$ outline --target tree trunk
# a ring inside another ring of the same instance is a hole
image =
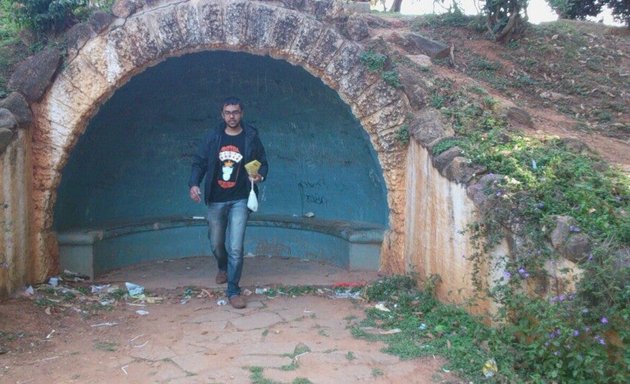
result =
[[[400,13],[401,8],[402,0],[394,0],[394,1],[389,11],[392,12],[396,12]]]

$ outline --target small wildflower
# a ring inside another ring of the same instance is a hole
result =
[[[503,277],[507,280],[509,280],[511,277],[512,276],[510,272],[508,271],[504,271],[503,273]]]
[[[600,321],[603,324],[608,324],[608,319],[606,317],[602,317]]]
[[[579,330],[574,330],[572,334],[575,338],[576,337],[580,335],[580,334]]]
[[[559,356],[560,355],[559,351],[555,351],[554,354],[555,356]]]
[[[606,345],[605,341],[601,336],[597,335],[596,334],[595,339],[600,345]]]
[[[577,226],[572,225],[569,227],[569,231],[572,233],[577,233],[581,232],[581,229]]]
[[[518,272],[522,279],[523,278],[528,278],[529,276],[529,274],[525,268],[521,267],[522,268],[519,268]]]
[[[587,260],[588,262],[589,260],[589,262],[593,260],[593,255],[591,254],[593,253],[589,254],[589,256]]]

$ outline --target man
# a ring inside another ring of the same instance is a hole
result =
[[[191,175],[189,181],[189,197],[197,203],[201,202],[200,182],[205,178],[204,187],[204,201],[208,207],[209,238],[212,252],[218,263],[217,284],[227,283],[226,295],[234,308],[243,308],[247,305],[240,293],[239,283],[243,266],[243,247],[246,224],[249,214],[247,202],[252,182],[257,192],[256,183],[263,181],[267,175],[268,167],[265,151],[255,128],[242,122],[243,106],[239,98],[229,97],[223,101],[221,113],[223,121],[216,129],[211,129],[204,138],[197,153],[193,158]],[[261,163],[258,173],[248,175],[244,165],[256,159]]]

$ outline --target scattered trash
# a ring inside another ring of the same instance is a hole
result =
[[[495,360],[494,359],[490,359],[485,362],[483,367],[482,370],[483,373],[486,378],[490,378],[493,377],[498,370],[497,364]]]
[[[418,327],[419,330],[425,330],[427,329],[427,325],[425,323],[421,323]]]
[[[141,316],[145,316],[149,314],[149,312],[145,310],[136,310],[136,314],[140,315]]]
[[[53,287],[57,287],[59,284],[59,277],[50,277],[48,283],[50,285]]]
[[[351,281],[349,282],[340,282],[333,284],[333,288],[358,288],[363,287],[367,284],[365,282],[357,281]]]
[[[133,283],[126,282],[125,284],[128,292],[131,297],[137,298],[143,294],[144,292],[144,287]]]
[[[108,289],[112,285],[108,284],[103,284],[105,285],[92,285],[90,286],[91,290],[91,293],[95,294],[106,293]]]
[[[122,365],[121,370],[125,373],[123,374],[128,375],[127,370],[126,372],[126,368],[129,366],[127,365],[123,366]]]
[[[311,218],[315,216],[315,213],[313,212],[305,212],[303,216],[307,218]]]
[[[46,307],[44,311],[47,315],[51,315],[51,309],[50,307]]]
[[[56,331],[53,329],[46,337],[46,339],[50,339],[52,336]]]
[[[382,335],[387,335],[396,334],[402,332],[402,330],[398,328],[395,328],[393,329],[378,332]]]
[[[108,298],[110,299],[104,299],[100,301],[99,302],[101,306],[110,306],[114,304],[115,302],[116,301],[112,298]]]
[[[34,294],[34,290],[32,286],[28,286],[24,291],[24,296],[33,296]]]
[[[256,256],[256,255],[251,252],[248,252],[243,256],[247,258],[252,258]]]
[[[256,288],[255,291],[256,294],[264,294],[268,292],[268,288]]]
[[[145,297],[144,300],[149,304],[154,304],[159,303],[163,301],[163,298],[158,296],[152,296],[154,297],[149,296],[147,297]]]
[[[195,220],[206,220],[206,217],[202,216],[192,216],[192,219]]]
[[[340,299],[360,299],[361,295],[361,291],[359,291],[351,289],[342,290],[336,289],[331,297],[331,298]]]
[[[381,311],[387,312],[391,312],[391,310],[386,307],[385,306],[383,303],[378,303],[373,307]]]
[[[245,288],[244,290],[243,288],[243,292],[242,292],[244,296],[250,296],[252,294],[252,290],[251,292],[250,290]]]
[[[227,300],[225,299],[220,299],[217,301],[217,305],[222,306],[227,304]]]
[[[119,324],[115,322],[103,322],[105,323],[100,323],[91,325],[91,327],[109,327],[114,326]]]
[[[64,281],[71,281],[76,282],[88,280],[90,279],[89,276],[83,275],[72,271],[66,270],[65,269],[61,275],[61,276]]]

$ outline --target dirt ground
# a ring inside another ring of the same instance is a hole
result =
[[[88,292],[66,301],[61,289],[57,287],[57,296],[51,296],[52,288],[41,285],[33,296],[13,298],[0,304],[0,383],[37,383],[309,383],[459,383],[463,381],[443,369],[444,359],[432,357],[404,361],[380,351],[384,344],[352,338],[350,328],[363,318],[366,307],[374,304],[336,296],[327,287],[339,282],[364,283],[377,278],[374,272],[352,272],[318,262],[263,258],[247,258],[244,282],[248,292],[246,310],[237,310],[228,305],[219,305],[223,290],[211,282],[214,270],[208,258],[191,258],[180,260],[147,264],[112,272],[95,282],[63,283],[69,287],[111,284],[121,286],[127,278],[145,287],[145,301],[120,298],[109,305],[99,303],[109,297]],[[281,295],[272,297],[259,290],[272,288],[280,275],[290,276],[289,281],[302,281],[323,287],[313,294],[295,296]],[[185,281],[198,283],[202,278],[208,283],[194,287],[179,284]],[[57,297],[59,302],[42,300]],[[258,377],[250,370],[259,368]],[[263,274],[273,270],[278,274]]]

